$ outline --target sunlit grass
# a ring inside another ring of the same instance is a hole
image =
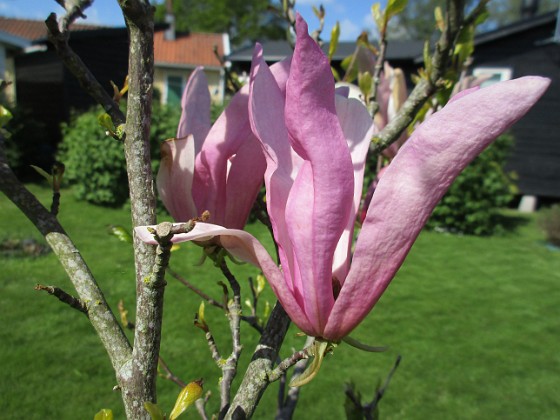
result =
[[[382,419],[558,418],[560,379],[560,253],[546,249],[532,217],[504,237],[480,238],[423,232],[400,272],[367,320],[352,335],[369,344],[390,346],[383,354],[368,354],[342,344],[325,361],[318,377],[303,389],[295,418],[344,418],[343,382],[352,380],[369,401],[377,384],[385,378],[399,353],[403,358],[380,406]],[[0,258],[0,369],[0,412],[5,419],[88,419],[102,408],[112,408],[117,418],[124,418],[119,392],[111,391],[116,382],[107,357],[86,317],[45,294],[32,289],[38,283],[58,286],[74,294],[71,284],[53,254],[34,258]],[[122,298],[134,320],[134,289],[133,256],[130,247],[107,234],[108,224],[130,225],[130,216],[123,210],[96,207],[75,201],[68,192],[62,196],[60,219],[86,259],[114,310]],[[202,332],[191,325],[201,300],[171,277],[165,293],[164,336],[161,355],[177,375],[187,382],[203,376],[206,390],[212,391],[208,412],[217,411],[219,370],[212,361]],[[220,274],[209,261],[197,267],[202,251],[195,246],[184,246],[172,256],[172,267],[215,298],[220,300]],[[0,239],[41,237],[4,196],[0,200]],[[226,317],[219,309],[207,307],[206,316],[225,356],[230,344]],[[274,418],[278,385],[274,383],[265,395],[255,417],[265,419]],[[159,381],[160,406],[169,413],[179,389],[167,380]],[[258,335],[243,323],[244,350],[240,370],[248,363]],[[282,350],[283,358],[304,343],[293,326]],[[233,267],[243,287],[247,277],[257,273],[246,265]],[[50,193],[43,187],[31,186],[46,204]],[[266,231],[257,224],[248,227],[254,234],[266,238]],[[261,303],[274,300],[269,290]]]

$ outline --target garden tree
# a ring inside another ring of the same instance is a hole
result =
[[[391,24],[391,31],[388,38],[397,39],[430,39],[436,31],[434,13],[435,7],[445,7],[446,0],[417,0],[409,4],[407,8],[402,11]],[[530,0],[491,0],[488,5],[488,18],[480,28],[482,30],[489,30],[514,22],[523,18],[522,13],[522,5],[534,4],[536,14],[544,13],[558,8],[558,2],[555,0],[542,0],[538,1]],[[477,0],[466,0],[466,6],[467,10],[473,8],[477,4]]]
[[[514,22],[523,18],[528,17],[532,14],[536,15],[552,11],[557,10],[559,6],[558,1],[554,0],[494,0],[489,3],[488,7],[490,18],[487,26],[496,27],[502,26]]]
[[[245,42],[268,39],[280,39],[285,36],[286,28],[286,23],[277,16],[271,8],[275,2],[270,0],[208,0],[204,1],[192,0],[174,0],[172,7],[175,18],[175,23],[177,31],[210,32],[225,32],[229,34],[232,44],[239,46]],[[166,4],[158,4],[156,8],[155,18],[157,22],[165,22]]]
[[[87,316],[109,355],[128,419],[163,418],[162,407],[157,406],[156,382],[163,313],[163,297],[170,260],[173,242],[195,241],[223,274],[224,301],[215,301],[197,289],[202,300],[226,312],[231,334],[231,352],[219,351],[201,305],[194,324],[204,331],[213,360],[221,370],[219,418],[250,418],[269,384],[284,377],[292,366],[314,357],[306,372],[291,377],[293,386],[306,384],[316,375],[325,354],[342,341],[374,352],[381,349],[358,343],[348,335],[369,312],[395,274],[437,201],[460,171],[497,136],[528,111],[548,86],[548,80],[531,76],[461,95],[419,127],[394,159],[378,185],[352,255],[353,230],[361,192],[365,159],[372,139],[374,107],[336,93],[328,59],[309,35],[306,22],[299,16],[294,17],[297,35],[293,57],[269,68],[263,59],[261,46],[256,46],[249,86],[239,91],[213,126],[210,122],[210,98],[203,72],[195,71],[186,86],[177,137],[164,144],[157,184],[164,203],[178,223],[156,223],[156,203],[150,156],[150,121],[153,86],[153,9],[147,0],[119,0],[130,36],[128,94],[126,115],[117,104],[125,89],[109,97],[68,44],[68,26],[92,0],[58,0],[67,10],[58,20],[53,13],[46,19],[50,39],[66,66],[107,112],[99,118],[109,135],[107,141],[122,142],[127,167],[136,275],[136,298],[133,342],[129,342],[80,252],[57,219],[62,167],[56,166],[49,177],[53,187],[53,206],[47,211],[16,177],[8,166],[0,137],[0,189],[31,220],[52,248],[76,289],[77,298],[57,287],[38,286]],[[442,87],[461,28],[473,24],[487,2],[483,0],[466,16],[463,1],[450,1],[440,25],[441,35],[415,88],[398,113],[373,140],[376,154],[389,146],[412,121],[423,104]],[[241,259],[261,269],[279,300],[264,325],[241,309],[242,295],[257,299],[262,282],[244,291],[228,266],[230,259]],[[271,229],[282,270],[256,238],[241,230],[264,177],[267,211],[258,199],[258,214]],[[249,324],[261,335],[238,389],[232,388],[242,348],[241,322]],[[280,362],[277,357],[291,320],[309,339],[305,346]],[[169,418],[175,418],[202,394],[200,380],[188,384],[169,374],[183,388]],[[394,0],[375,14],[383,39],[389,19],[400,11],[406,2]],[[279,400],[279,417],[290,418],[297,400],[297,392]],[[202,418],[207,418],[203,399],[196,403]],[[355,403],[359,413],[373,410],[373,401],[367,408]],[[376,67],[370,86],[377,85],[380,69]],[[169,373],[173,367],[161,366]]]

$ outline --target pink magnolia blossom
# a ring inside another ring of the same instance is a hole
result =
[[[527,112],[547,88],[549,80],[538,77],[527,77],[498,84],[462,95],[447,105],[419,127],[401,149],[378,183],[352,255],[350,246],[363,174],[363,164],[371,130],[371,120],[360,101],[336,96],[327,58],[308,35],[306,23],[298,15],[296,46],[284,95],[262,58],[261,48],[257,46],[251,75],[249,113],[252,130],[262,144],[267,163],[265,177],[268,210],[280,256],[281,268],[276,265],[263,246],[247,232],[199,222],[192,232],[175,236],[172,241],[201,240],[218,236],[222,246],[235,256],[260,267],[292,321],[306,334],[338,342],[350,333],[370,311],[393,278],[436,204],[462,169],[500,134]],[[146,227],[138,227],[135,232],[143,241],[156,243]]]
[[[262,179],[266,166],[260,144],[251,131],[248,116],[248,88],[242,89],[234,98],[212,127],[210,119],[210,111],[211,101],[207,82],[203,69],[199,66],[191,75],[182,96],[182,113],[177,132],[177,138],[165,141],[161,147],[161,163],[157,178],[158,192],[165,206],[176,221],[183,221],[199,216],[206,210],[210,212],[210,222],[233,228],[243,228],[262,183]],[[275,75],[280,85],[285,85],[289,63],[282,62],[274,66]]]

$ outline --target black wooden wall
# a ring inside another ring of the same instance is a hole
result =
[[[529,75],[537,75],[549,77],[552,82],[547,92],[531,111],[512,128],[515,139],[515,146],[507,168],[516,172],[518,176],[517,184],[522,194],[534,195],[543,197],[560,198],[560,43],[553,42],[555,20],[549,23],[507,36],[476,45],[473,68],[478,66],[495,67],[511,67],[514,78]]]
[[[17,85],[16,86],[18,107],[24,109],[44,130],[44,136],[35,142],[24,158],[24,164],[38,164],[46,168],[52,162],[56,147],[61,138],[60,123],[69,121],[72,110],[85,110],[95,105],[94,101],[80,86],[76,78],[65,67],[51,45],[47,43],[47,50],[16,56]],[[112,95],[111,80],[121,87],[127,74],[128,64],[128,35],[125,28],[111,28],[97,30],[71,33],[70,46],[81,58],[104,88]]]

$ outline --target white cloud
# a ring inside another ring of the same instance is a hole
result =
[[[352,20],[346,18],[340,21],[340,40],[355,40],[358,36],[360,34],[361,30],[360,26],[356,25]]]
[[[370,28],[374,29],[375,27],[375,23],[373,17],[374,16],[370,13],[363,16],[362,23],[366,28]]]

